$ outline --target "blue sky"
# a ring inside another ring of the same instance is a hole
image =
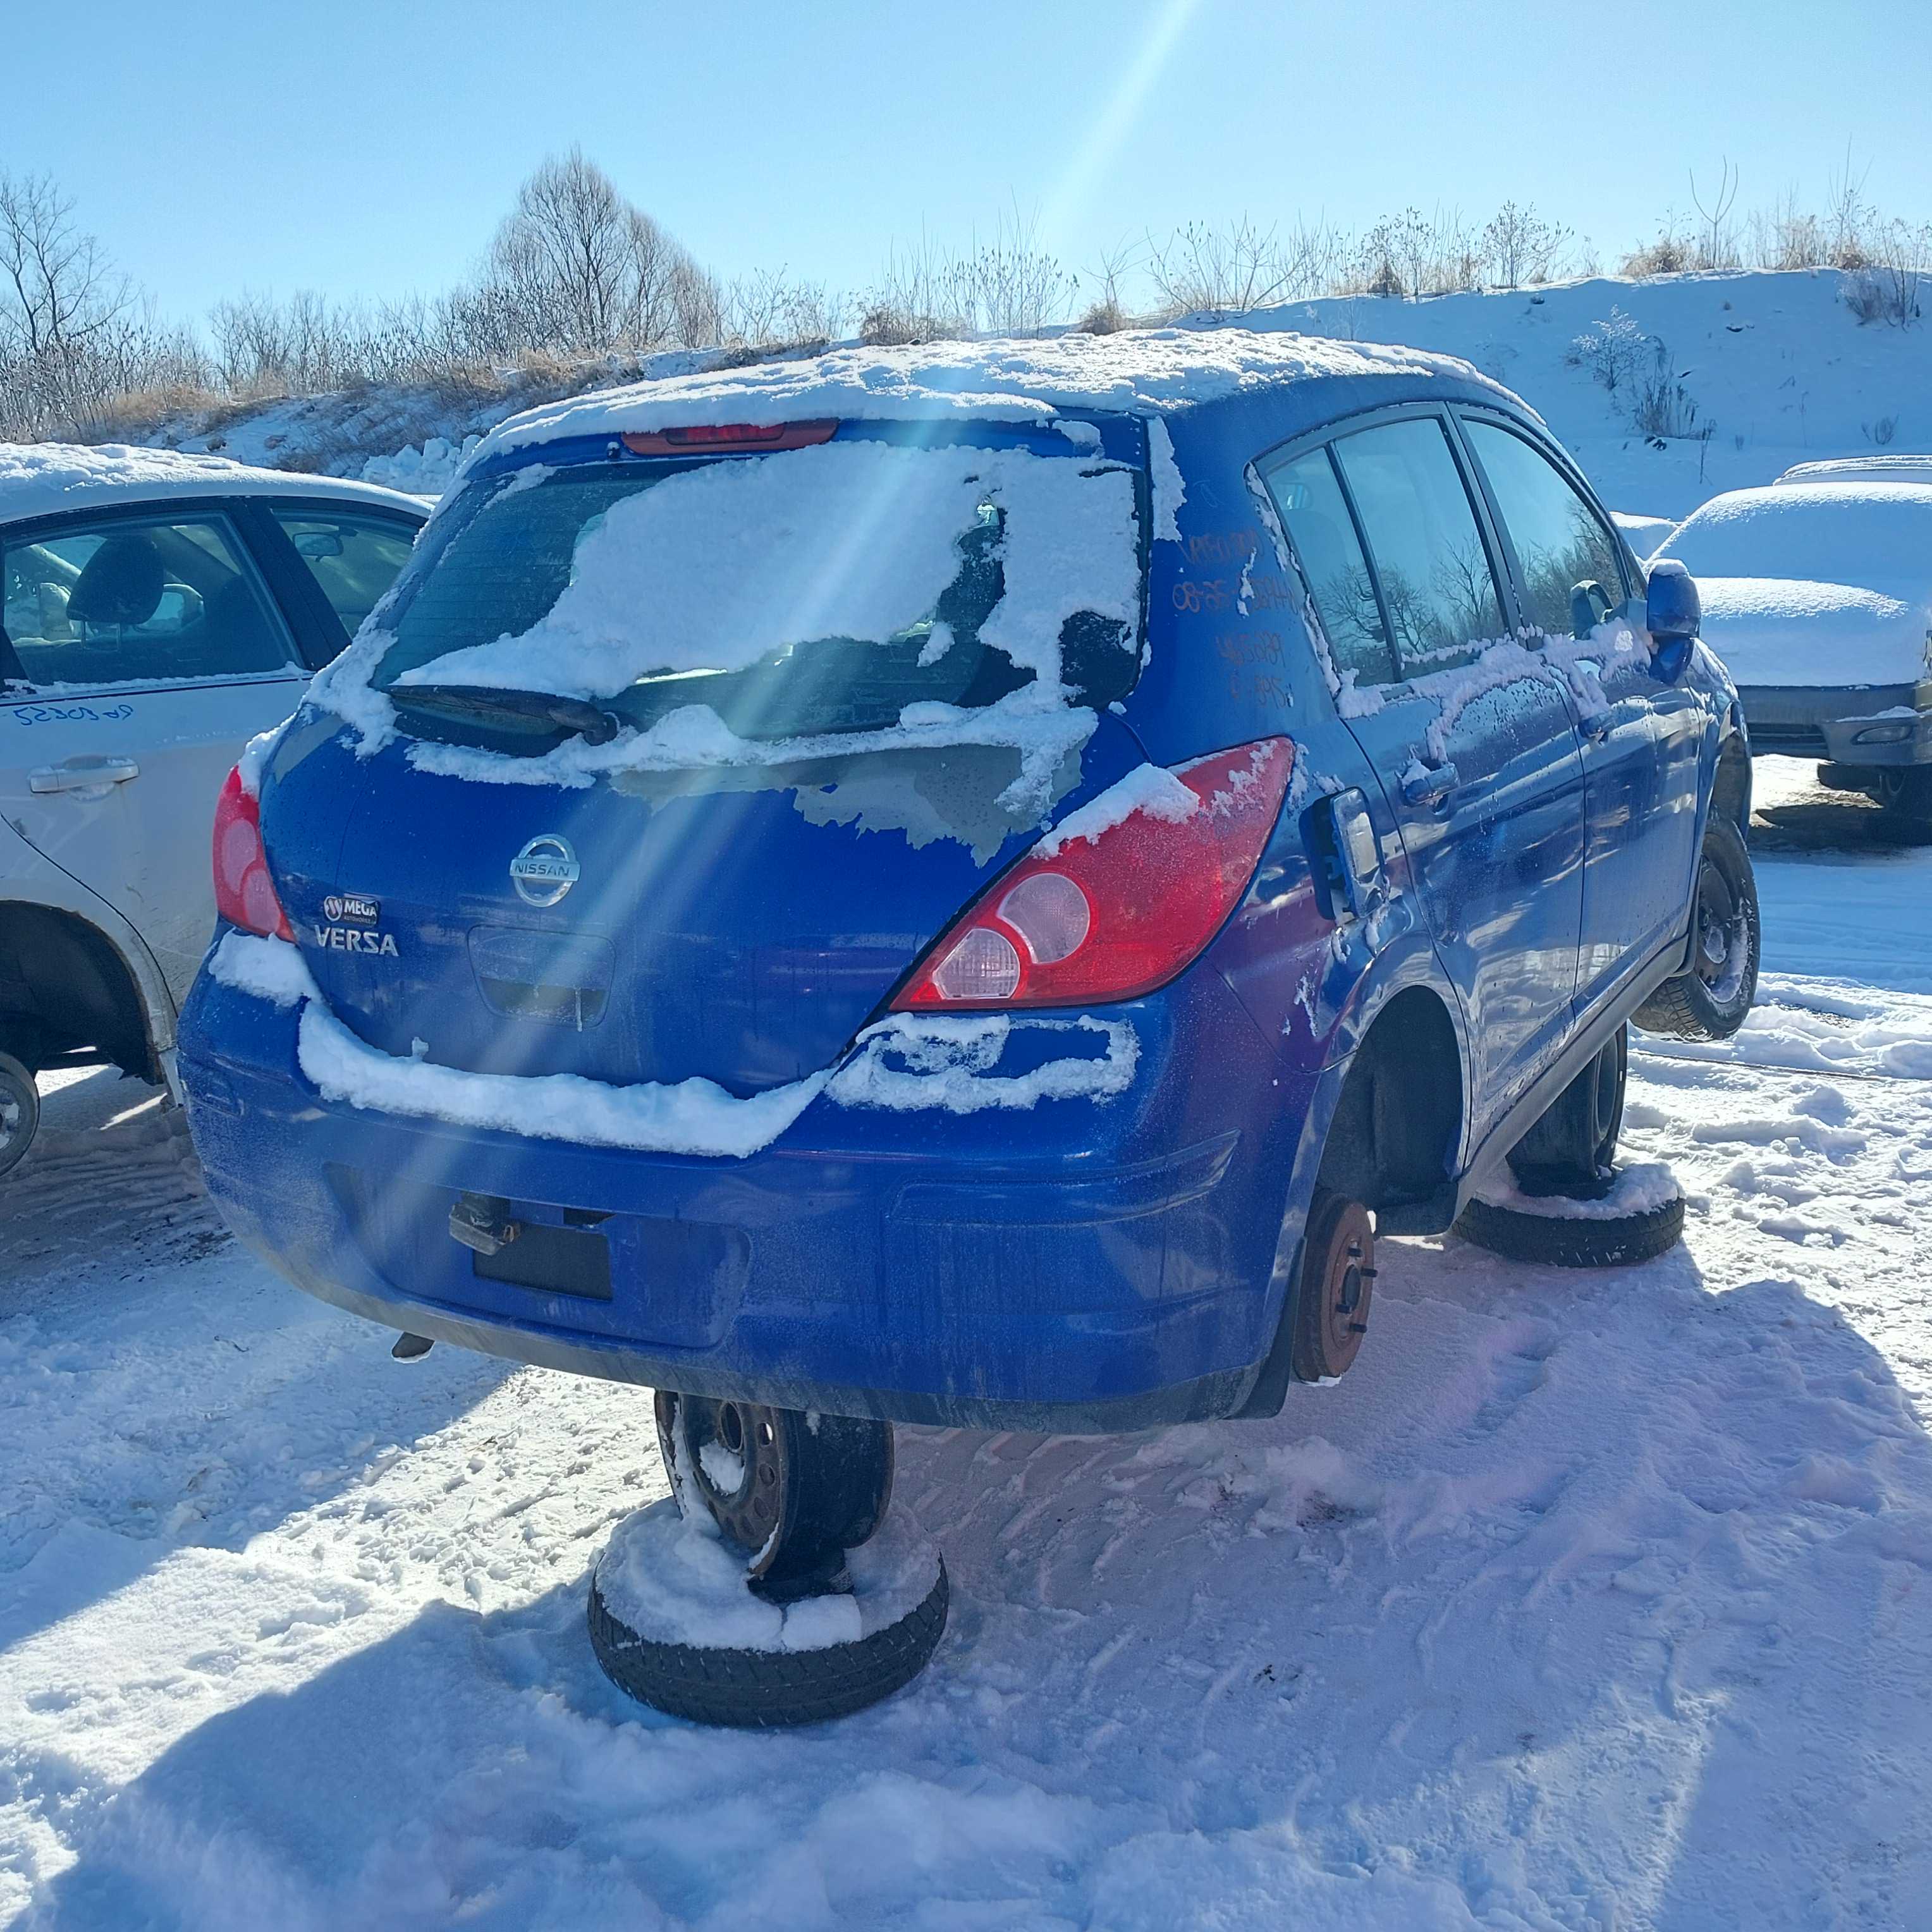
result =
[[[386,296],[443,286],[475,260],[523,174],[575,142],[708,263],[726,274],[782,266],[844,289],[862,286],[896,241],[963,244],[1016,204],[1069,268],[1088,269],[1120,243],[1196,218],[1329,217],[1357,226],[1412,202],[1483,218],[1504,197],[1531,201],[1595,242],[1607,263],[1730,158],[1742,171],[1742,207],[1794,188],[1819,200],[1850,143],[1872,196],[1900,212],[1932,216],[1932,152],[1916,112],[1886,107],[1932,94],[1932,24],[1914,0],[1628,0],[1589,7],[1558,0],[1382,0],[1376,5],[1164,0],[1066,4],[654,4],[517,0],[82,0],[10,9],[0,169],[52,172],[119,262],[181,314],[243,287]]]

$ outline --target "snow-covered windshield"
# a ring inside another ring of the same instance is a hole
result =
[[[777,454],[697,461],[614,461],[526,469],[478,482],[437,520],[382,622],[393,637],[374,681],[402,700],[412,683],[517,688],[596,700],[641,728],[684,706],[709,706],[741,738],[778,738],[896,725],[908,706],[934,704],[978,710],[1034,682],[1094,706],[1124,694],[1138,673],[1142,570],[1136,473],[1123,465],[1017,447],[924,446],[858,436]]]
[[[1778,578],[1855,584],[1932,577],[1932,488],[1898,484],[1828,483],[1736,491],[1714,499],[1690,518],[1664,543],[1656,555],[1680,559],[1694,576]]]

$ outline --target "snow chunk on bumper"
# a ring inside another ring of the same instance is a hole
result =
[[[860,1051],[832,1077],[829,1097],[844,1106],[971,1114],[991,1108],[1030,1109],[1044,1099],[1111,1100],[1130,1086],[1140,1052],[1138,1037],[1130,1024],[1085,1016],[1052,1017],[994,1015],[899,1016],[878,1024],[860,1036]],[[998,1072],[1010,1046],[1069,1049],[1040,1060],[1024,1072]]]
[[[574,1143],[686,1154],[744,1156],[758,1152],[781,1135],[826,1086],[825,1073],[741,1099],[705,1078],[618,1087],[569,1074],[522,1076],[476,1073],[385,1054],[361,1041],[328,1011],[297,949],[281,940],[229,934],[210,960],[208,970],[218,982],[286,1008],[302,1000],[297,1057],[302,1072],[326,1098],[374,1111]]]
[[[704,1078],[616,1086],[574,1075],[487,1075],[386,1054],[364,1043],[329,1012],[298,948],[286,941],[230,932],[212,955],[206,969],[216,982],[285,1009],[300,1006],[296,1055],[301,1071],[325,1098],[372,1111],[578,1144],[691,1155],[747,1157],[774,1142],[821,1094],[842,1106],[971,1114],[991,1108],[1030,1108],[1043,1099],[1110,1100],[1130,1087],[1139,1056],[1138,1040],[1130,1024],[1085,1016],[896,1017],[868,1029],[843,1066],[742,1098]],[[997,1072],[1012,1041],[1025,1070]]]

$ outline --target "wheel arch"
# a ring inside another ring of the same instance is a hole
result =
[[[1384,1215],[1396,1207],[1420,1207],[1451,1186],[1466,1135],[1468,1114],[1466,1054],[1450,1005],[1431,984],[1413,980],[1393,990],[1378,1004],[1344,1067],[1323,1141],[1318,1172],[1321,1184]]]
[[[1418,970],[1389,980],[1359,1005],[1366,1014],[1352,1049],[1326,1067],[1303,1127],[1269,1286],[1274,1309],[1272,1343],[1236,1416],[1264,1418],[1280,1412],[1290,1380],[1300,1262],[1308,1214],[1318,1183],[1377,1210],[1382,1232],[1424,1232],[1445,1231],[1455,1217],[1457,1176],[1466,1158],[1468,1114],[1468,1056],[1453,994]],[[1420,1094],[1425,1102],[1406,1120],[1399,1110],[1403,1097]]]
[[[1751,808],[1753,773],[1749,745],[1742,730],[1732,730],[1724,736],[1718,748],[1712,786],[1712,809],[1727,815],[1740,830],[1748,832]]]
[[[164,1079],[163,1054],[172,1038],[158,1037],[154,1002],[138,969],[109,934],[76,911],[31,900],[0,899],[0,1043],[34,1070],[59,1054],[80,1046],[97,1046],[111,1064],[158,1084]]]

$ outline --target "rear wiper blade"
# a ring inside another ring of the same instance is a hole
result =
[[[386,694],[398,705],[450,718],[514,730],[538,724],[580,736],[592,746],[608,742],[622,729],[622,721],[611,712],[583,700],[556,694],[510,688],[412,682],[392,686]]]

